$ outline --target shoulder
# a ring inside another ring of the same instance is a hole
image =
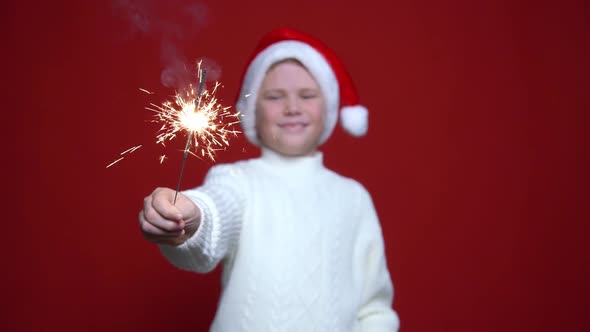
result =
[[[365,200],[367,199],[371,200],[370,194],[366,187],[357,180],[353,178],[342,175],[334,171],[327,169],[326,178],[340,189],[350,194],[359,199]]]
[[[251,180],[257,178],[262,174],[266,174],[263,168],[261,168],[255,157],[251,159],[246,159],[225,163],[219,163],[211,166],[205,178],[205,182],[217,182],[221,181],[226,182],[235,182],[236,185],[242,186],[253,181]]]
[[[244,179],[245,165],[248,161],[235,161],[237,162],[214,164],[208,171],[205,178],[205,182],[217,182],[226,180],[233,181],[239,181]]]
[[[360,218],[362,214],[372,211],[375,209],[372,196],[367,188],[360,182],[354,178],[348,177],[332,171],[330,171],[323,177],[322,186],[328,190],[331,200],[337,202],[341,208],[346,210],[349,214],[354,215]]]
[[[243,165],[244,161],[235,161],[237,162],[225,163],[215,164],[209,169],[208,174],[221,174],[238,172],[243,168],[242,163]]]

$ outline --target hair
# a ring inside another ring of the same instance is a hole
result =
[[[309,71],[308,70],[302,62],[295,58],[288,58],[280,60],[276,62],[275,62],[268,67],[266,74],[277,66],[284,63],[294,63],[302,67],[307,71]]]

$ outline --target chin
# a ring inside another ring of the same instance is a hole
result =
[[[317,150],[312,148],[306,147],[282,147],[279,151],[283,154],[287,156],[295,157],[312,155],[312,154]]]
[[[279,136],[278,139],[269,142],[266,146],[285,156],[294,157],[306,156],[313,155],[317,150],[319,143],[304,137],[298,137],[290,136],[292,137]]]

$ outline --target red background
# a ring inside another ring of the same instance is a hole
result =
[[[369,136],[355,140],[339,130],[324,147],[327,166],[359,180],[371,191],[383,225],[389,266],[396,288],[395,304],[404,331],[590,331],[589,307],[588,184],[587,112],[589,108],[590,12],[586,1],[369,1],[357,2],[303,0],[290,2],[255,0],[199,3],[208,10],[195,33],[178,42],[179,51],[191,61],[204,55],[219,65],[224,86],[217,95],[231,106],[243,66],[259,37],[274,26],[289,25],[308,31],[328,43],[342,58],[356,82],[363,103],[371,110]],[[2,10],[3,40],[4,154],[6,205],[2,241],[2,330],[39,331],[57,327],[62,331],[130,330],[135,331],[206,330],[214,314],[219,290],[220,270],[204,276],[176,270],[160,256],[155,246],[142,239],[136,219],[144,196],[158,186],[176,186],[183,142],[167,147],[169,159],[160,166],[151,115],[144,107],[174,93],[160,84],[162,34],[138,31],[107,1],[5,2]],[[191,158],[187,166],[182,188],[198,185],[211,163]],[[239,137],[217,161],[226,162],[256,155],[256,150]],[[160,3],[151,14],[184,23],[175,8]],[[143,147],[117,165],[105,168],[121,151],[143,143]],[[151,96],[138,92],[139,87],[155,91]]]

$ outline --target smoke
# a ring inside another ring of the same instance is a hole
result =
[[[197,58],[190,62],[182,52],[181,45],[193,44],[198,42],[197,37],[207,23],[209,15],[207,6],[201,2],[186,0],[112,0],[113,13],[128,23],[129,33],[133,35],[142,34],[160,41],[160,57],[163,69],[160,76],[162,84],[169,88],[181,89],[191,84],[197,84],[197,66],[196,61],[201,60],[201,67],[207,70],[207,81],[217,81],[221,75],[221,68],[214,60],[205,57]]]

